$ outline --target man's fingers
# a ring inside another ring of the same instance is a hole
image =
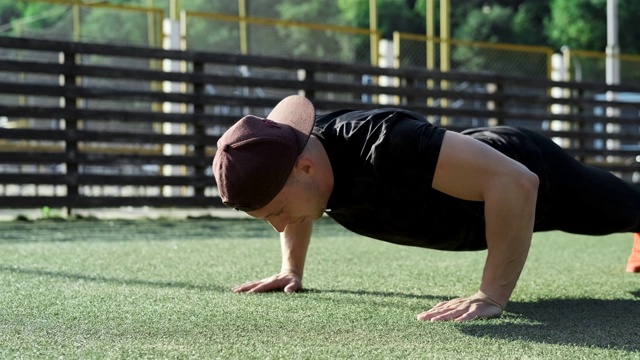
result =
[[[300,279],[294,276],[284,275],[278,275],[263,279],[245,283],[232,288],[232,291],[237,293],[244,292],[254,293],[278,290],[283,290],[286,292],[294,292],[299,290],[303,287]]]
[[[424,321],[441,321],[454,320],[458,322],[473,320],[483,318],[492,318],[499,317],[502,313],[502,308],[496,304],[488,303],[473,297],[467,298],[459,298],[439,303],[431,309],[418,315],[416,319]]]
[[[237,293],[242,292],[251,292],[270,291],[265,288],[265,284],[269,284],[274,281],[271,277],[267,279],[264,279],[245,283],[232,288],[232,291]]]
[[[245,283],[232,288],[232,291],[237,293],[238,292],[245,292],[252,289],[253,288],[260,283],[258,282],[260,281],[254,281],[246,283]]]
[[[486,318],[489,316],[483,316],[479,315],[477,311],[469,311],[454,319],[452,319],[456,322],[461,322],[473,320],[481,318]]]
[[[448,321],[452,320],[456,322],[462,322],[476,319],[481,318],[476,311],[455,310],[436,316],[430,317],[429,321],[435,322],[444,321]]]
[[[454,320],[460,317],[466,313],[467,309],[441,309],[443,310],[434,311],[430,310],[430,311],[419,314],[418,317],[419,320],[430,321],[441,321]]]
[[[451,313],[451,312],[456,310],[459,305],[461,299],[459,298],[446,301],[444,301],[437,304],[429,310],[418,315],[418,320],[423,320],[440,321],[446,319],[448,320],[447,314]]]
[[[265,292],[282,289],[282,286],[281,286],[279,281],[275,280],[268,280],[260,283],[255,286],[250,290],[248,292],[252,293]]]

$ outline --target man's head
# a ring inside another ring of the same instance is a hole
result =
[[[299,155],[303,152],[313,128],[315,117],[315,110],[311,102],[302,96],[293,95],[283,99],[266,118],[248,115],[244,117],[231,127],[218,141],[216,154],[213,163],[213,170],[221,200],[228,206],[248,212],[263,208],[283,189],[293,169]]]

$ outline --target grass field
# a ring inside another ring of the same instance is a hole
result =
[[[640,359],[640,276],[622,271],[631,246],[631,236],[584,237],[555,233],[537,234],[523,275],[503,318],[465,323],[432,323],[416,321],[415,316],[444,299],[476,292],[486,253],[448,253],[392,245],[352,235],[325,218],[317,225],[307,262],[304,292],[295,294],[273,293],[252,295],[231,293],[229,289],[238,283],[271,275],[279,269],[279,245],[276,235],[265,223],[252,220],[211,218],[183,220],[52,220],[0,222],[0,358],[156,358],[241,359],[292,358],[315,359],[347,358],[376,359]]]

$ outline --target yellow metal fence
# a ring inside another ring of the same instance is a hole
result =
[[[286,56],[286,57],[377,64],[382,54],[378,54],[379,31],[372,29],[246,16],[246,9],[242,10],[242,1],[215,1],[204,11],[185,10],[191,4],[187,1],[172,1],[146,0],[147,6],[134,6],[84,0],[16,0],[21,3],[38,3],[47,5],[43,13],[31,18],[14,20],[11,24],[1,24],[0,35],[11,34],[15,36],[158,47],[162,46],[165,35],[162,30],[163,20],[169,18],[181,22],[183,47],[190,49],[248,54]],[[490,43],[438,38],[418,34],[396,33],[394,37],[394,65],[398,67],[423,67],[448,71],[489,72],[530,77],[549,77],[551,73],[551,55],[556,51],[548,47]],[[571,49],[569,53],[569,78],[578,81],[604,81],[606,53]],[[619,55],[622,83],[640,82],[640,55]],[[48,19],[57,19],[50,27],[33,26]],[[274,16],[275,12],[264,16]]]

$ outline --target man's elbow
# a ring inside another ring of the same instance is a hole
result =
[[[536,199],[539,186],[540,182],[539,177],[533,172],[525,168],[519,172],[516,183],[519,189],[523,195],[527,197],[532,199]]]
[[[496,201],[497,203],[510,202],[514,202],[522,205],[529,204],[535,206],[537,199],[539,183],[539,179],[537,175],[523,166],[518,167],[507,173],[504,173],[503,176],[497,177],[485,193],[484,200],[486,202]]]

